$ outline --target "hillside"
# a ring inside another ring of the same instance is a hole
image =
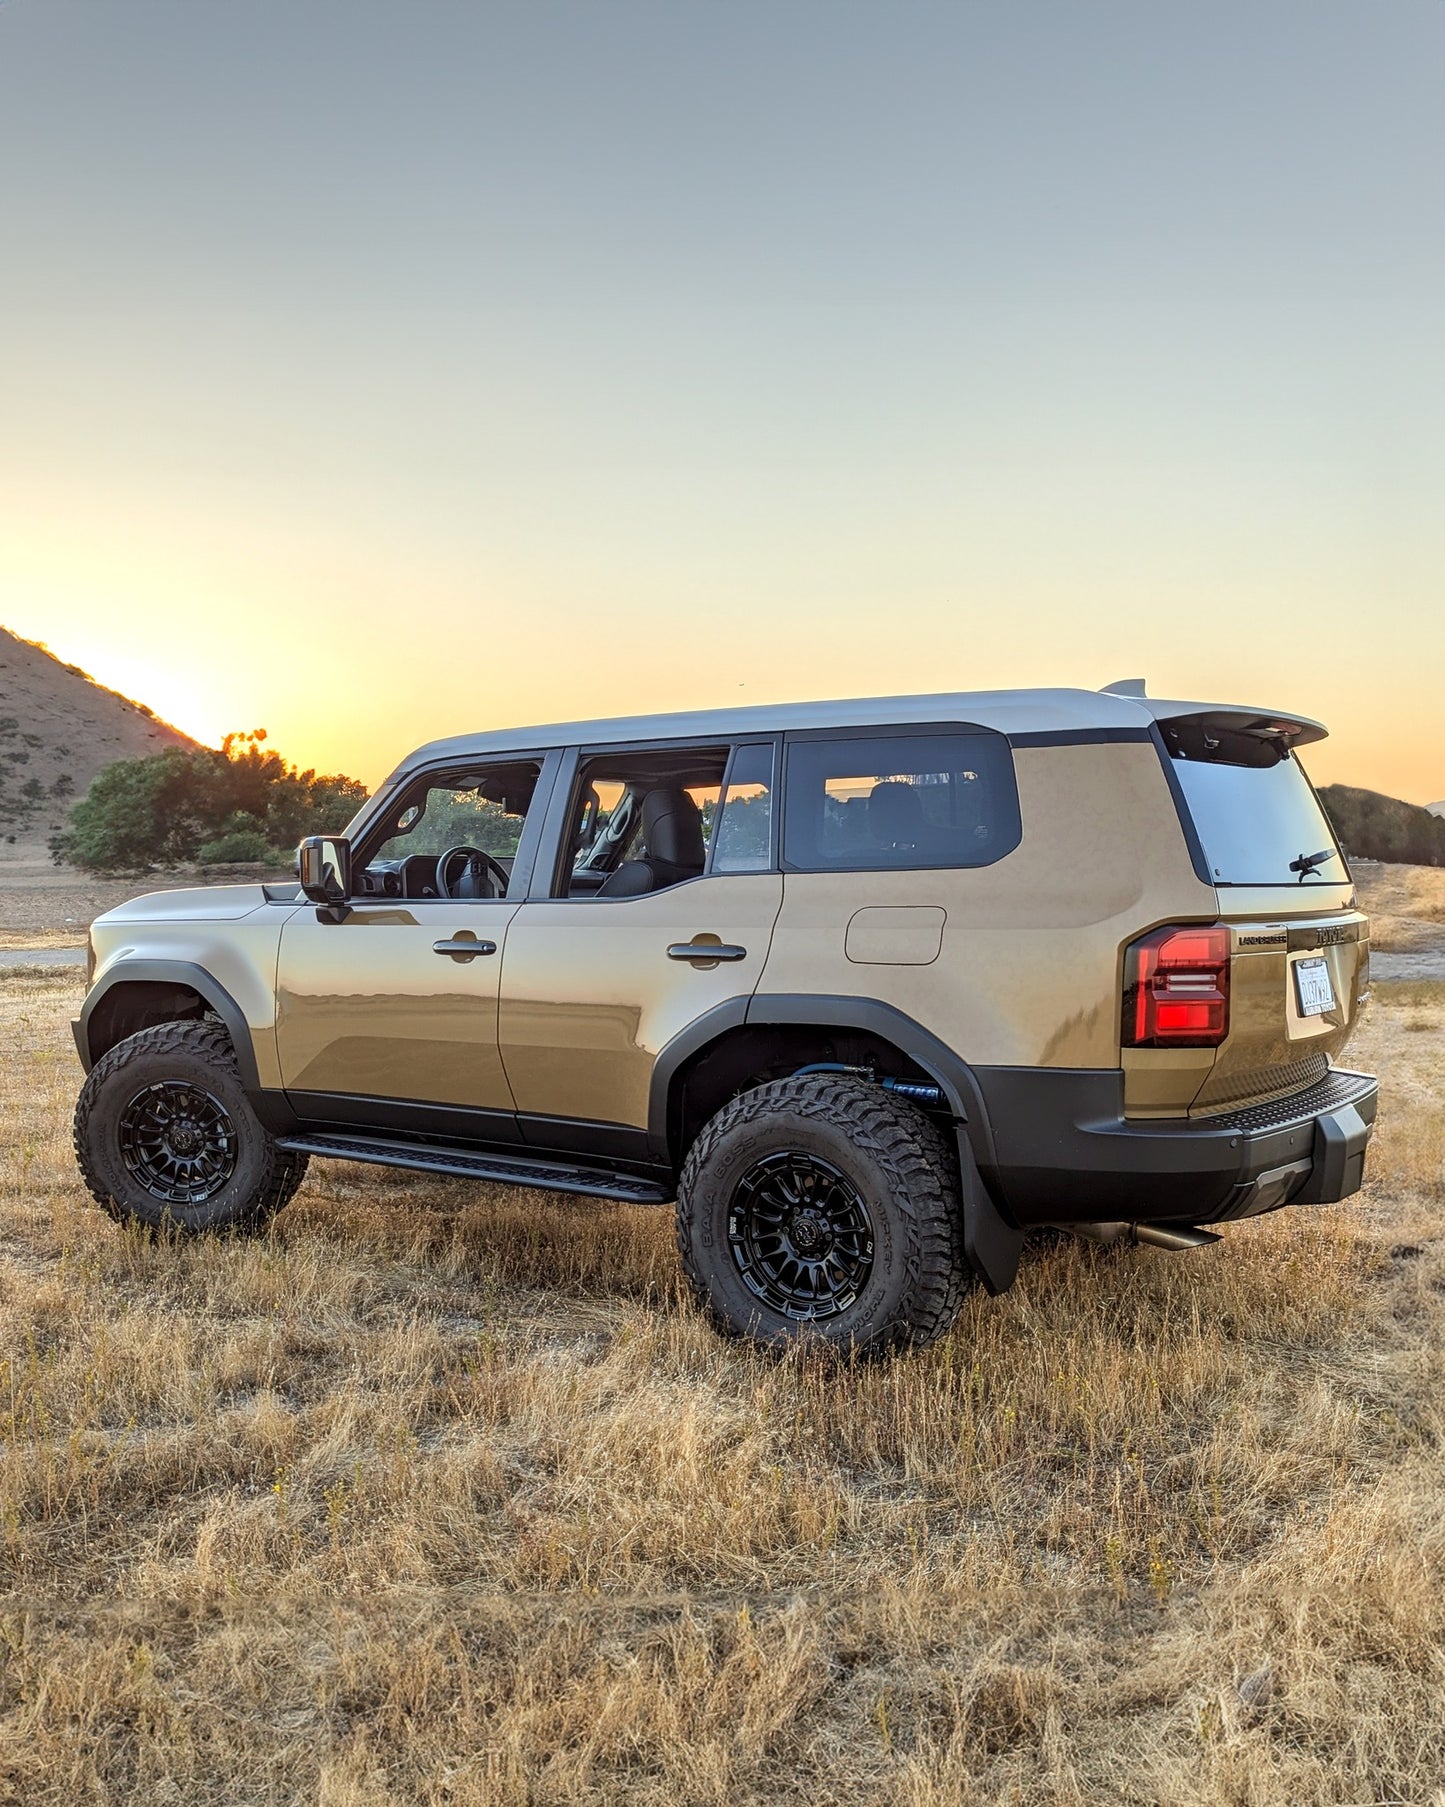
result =
[[[42,850],[49,832],[62,825],[73,798],[83,795],[96,774],[112,761],[160,752],[169,747],[194,748],[198,743],[154,716],[147,708],[100,685],[77,666],[65,664],[41,646],[0,627],[0,843],[13,853],[31,847]]]
[[[1438,867],[1445,866],[1445,823],[1429,809],[1365,789],[1337,784],[1321,788],[1320,799],[1342,845],[1350,856],[1385,862]]]

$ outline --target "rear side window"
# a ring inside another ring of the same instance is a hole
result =
[[[1171,766],[1200,841],[1212,882],[1222,885],[1292,885],[1348,882],[1349,872],[1325,813],[1296,757],[1273,744],[1242,735],[1190,733],[1190,723],[1164,730]]]
[[[787,752],[784,803],[783,864],[790,869],[811,871],[969,867],[989,864],[1011,851],[1022,837],[1011,751],[1002,735],[982,731],[817,738],[790,742]]]
[[[717,811],[711,844],[711,871],[716,874],[766,870],[771,866],[772,786],[773,748],[771,744],[744,744],[735,750]]]

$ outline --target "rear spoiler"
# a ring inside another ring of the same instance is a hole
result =
[[[1127,680],[1107,686],[1104,693],[1126,696],[1151,713],[1170,739],[1169,728],[1193,730],[1204,735],[1239,735],[1270,744],[1283,754],[1327,737],[1328,731],[1324,724],[1310,718],[1244,706],[1218,705],[1195,701],[1163,700],[1145,696],[1143,680]]]

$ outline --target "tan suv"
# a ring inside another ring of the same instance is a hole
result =
[[[405,760],[340,838],[302,843],[301,882],[151,894],[99,918],[92,932],[92,980],[75,1035],[88,1076],[76,1112],[76,1151],[90,1191],[116,1217],[195,1230],[263,1223],[295,1193],[311,1154],[639,1202],[676,1200],[679,1249],[692,1284],[722,1330],[772,1340],[804,1332],[867,1349],[927,1342],[941,1333],[975,1280],[997,1294],[1013,1282],[1024,1230],[1042,1224],[1184,1248],[1217,1238],[1200,1226],[1347,1197],[1358,1188],[1378,1094],[1374,1079],[1336,1066],[1360,1008],[1369,944],[1348,869],[1295,753],[1325,731],[1308,719],[1249,708],[1151,700],[1136,682],[1100,693],[1036,690],[810,704],[533,728],[434,742]]]

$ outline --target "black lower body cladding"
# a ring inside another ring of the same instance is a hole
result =
[[[1363,1182],[1364,1159],[1378,1104],[1378,1083],[1368,1075],[1340,1070],[1293,1096],[1206,1117],[1178,1120],[1129,1120],[1123,1114],[1123,1071],[979,1067],[974,1072],[986,1105],[992,1144],[989,1181],[1018,1222],[1026,1224],[1131,1219],[1202,1224],[1256,1215],[1288,1203],[1331,1203],[1352,1195]]]

